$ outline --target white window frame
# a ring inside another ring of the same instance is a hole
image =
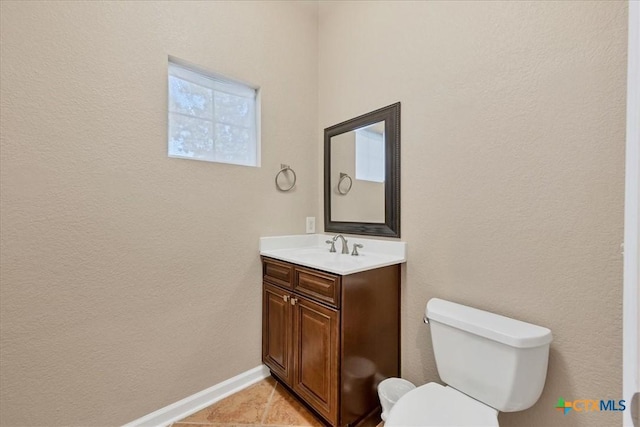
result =
[[[242,86],[244,91],[252,90],[255,94],[254,103],[255,122],[254,126],[255,134],[255,158],[250,159],[250,163],[230,161],[226,159],[212,158],[212,159],[187,156],[171,153],[170,140],[171,136],[170,131],[171,123],[170,116],[172,112],[170,109],[170,91],[168,86],[167,93],[167,157],[194,160],[253,167],[261,167],[261,92],[258,86],[224,76],[218,73],[212,72],[190,63],[175,57],[169,55],[168,60],[168,70],[167,83],[171,75],[214,90],[219,87],[226,86],[225,91],[234,91],[234,86]],[[197,118],[201,120],[208,120],[199,117]]]

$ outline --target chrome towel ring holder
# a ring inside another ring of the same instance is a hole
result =
[[[276,174],[275,180],[275,184],[278,190],[284,192],[285,192],[289,191],[293,189],[296,183],[297,177],[295,172],[290,166],[285,164],[281,164],[280,167],[281,167],[280,171]],[[286,172],[290,172],[293,176],[293,181],[289,187],[285,187],[281,186],[278,180],[281,174],[285,173]]]
[[[338,182],[337,188],[339,193],[342,195],[344,195],[348,194],[351,189],[352,185],[353,184],[352,179],[348,174],[341,172],[340,173],[340,178]],[[347,180],[348,178],[348,187],[343,191],[341,187],[343,181]]]

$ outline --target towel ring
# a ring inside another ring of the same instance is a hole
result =
[[[340,178],[337,186],[338,192],[343,195],[344,195],[348,194],[351,189],[352,185],[352,179],[348,174],[341,172],[340,174]],[[349,181],[348,187],[344,192],[341,188],[341,183],[345,180],[348,179]]]
[[[277,174],[275,178],[275,184],[278,190],[283,192],[290,191],[295,186],[297,178],[295,171],[288,165],[284,164],[280,164],[281,169]],[[284,188],[279,184],[278,180],[279,176],[285,172],[286,171],[290,171],[293,175],[293,182],[288,188]]]

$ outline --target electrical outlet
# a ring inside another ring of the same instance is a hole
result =
[[[306,233],[310,234],[315,233],[315,217],[306,217]]]

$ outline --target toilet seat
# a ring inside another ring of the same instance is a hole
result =
[[[450,387],[445,387],[436,383],[428,383],[413,390],[401,397],[391,410],[384,427],[414,426],[465,427],[477,426],[488,427],[498,427],[498,411]]]

